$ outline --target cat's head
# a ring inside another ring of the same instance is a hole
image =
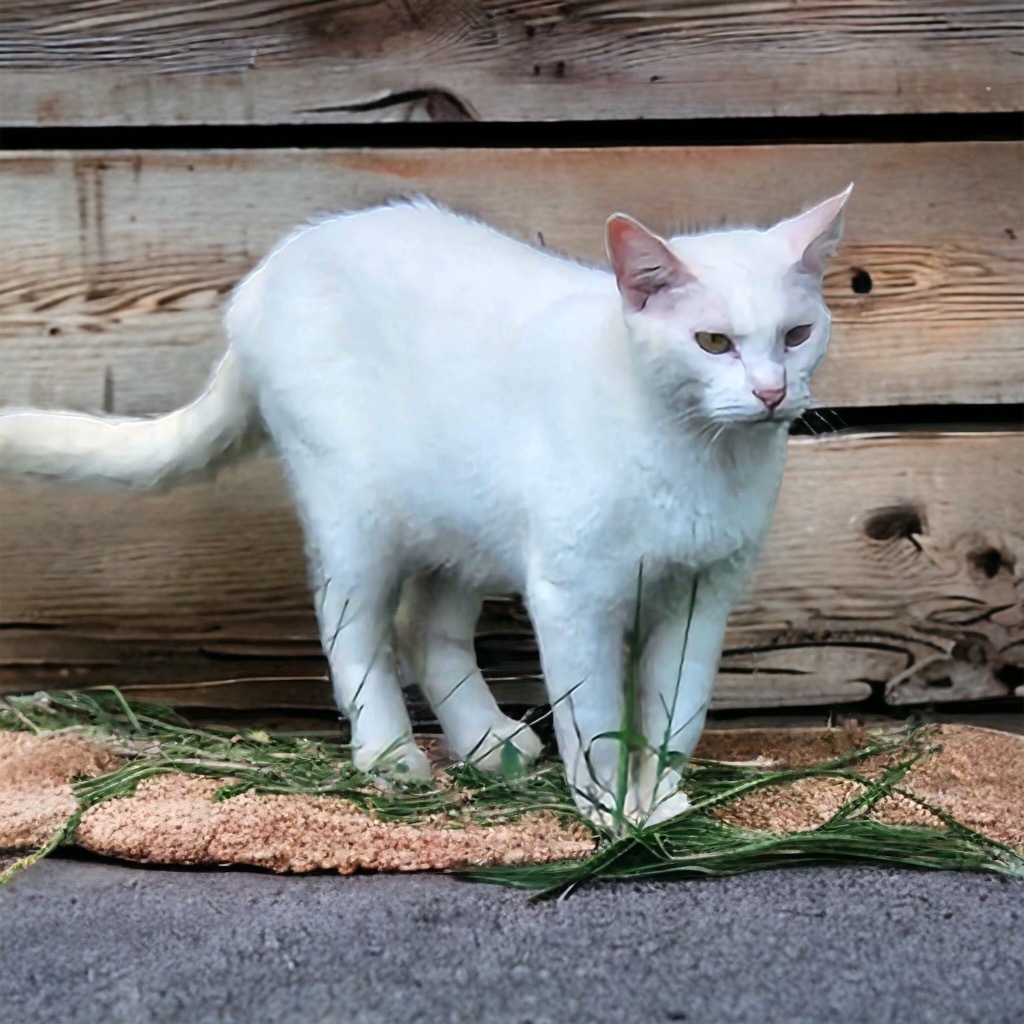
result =
[[[607,248],[622,299],[626,324],[643,366],[662,397],[678,414],[723,423],[789,422],[810,405],[810,379],[826,353],[831,317],[820,292],[826,260],[833,254],[841,236],[843,212],[851,187],[801,214],[764,230],[734,230],[662,239],[631,218],[617,213],[607,222]]]

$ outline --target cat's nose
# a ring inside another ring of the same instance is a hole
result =
[[[771,412],[778,406],[786,396],[786,386],[776,388],[769,388],[765,387],[753,389],[753,394],[763,402]]]

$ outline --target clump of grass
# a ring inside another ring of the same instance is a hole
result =
[[[996,872],[1024,879],[1024,861],[1015,850],[971,829],[899,784],[914,763],[942,749],[929,742],[934,730],[909,726],[874,734],[863,746],[822,765],[789,769],[733,766],[694,758],[686,783],[692,802],[690,812],[664,823],[612,840],[585,861],[534,865],[521,868],[486,868],[467,873],[467,877],[536,891],[539,898],[565,896],[581,883],[598,880],[647,879],[675,880],[737,874],[768,868],[856,863],[944,870],[959,869]],[[839,778],[861,783],[863,791],[843,804],[829,821],[813,829],[780,835],[749,831],[721,820],[711,811],[759,788],[789,783],[806,778]],[[927,810],[936,818],[936,827],[885,824],[869,816],[880,800],[892,795],[903,795]],[[885,752],[901,758],[874,780],[856,771],[856,763]]]
[[[470,822],[486,825],[508,821],[530,811],[547,810],[565,816],[575,811],[558,765],[550,761],[501,778],[461,763],[448,770],[440,784],[424,786],[385,784],[353,765],[348,744],[320,737],[295,736],[253,729],[196,728],[167,706],[127,700],[115,687],[101,687],[75,691],[58,691],[0,698],[0,728],[40,733],[57,731],[85,736],[127,759],[123,765],[101,776],[73,780],[72,791],[79,807],[75,815],[61,826],[42,849],[15,863],[0,876],[0,884],[62,844],[72,841],[81,814],[102,801],[132,796],[140,783],[157,775],[179,772],[225,781],[213,797],[221,801],[246,792],[341,797],[381,820],[412,823],[445,820],[454,828]]]
[[[126,764],[105,775],[76,781],[72,788],[80,804],[92,805],[104,800],[133,795],[139,783],[156,775],[177,772],[227,780],[213,798],[220,800],[248,792],[342,797],[383,820],[417,821],[471,807],[474,822],[502,821],[536,808],[568,812],[573,807],[564,783],[556,785],[557,766],[551,761],[526,772],[497,776],[461,763],[449,769],[441,786],[385,784],[352,764],[349,745],[332,739],[267,732],[263,730],[194,727],[168,706],[128,701],[114,686],[76,691],[56,691],[24,697],[0,698],[0,728],[28,728],[34,731],[75,730],[98,740],[109,750],[130,758]]]
[[[989,870],[1024,878],[1024,861],[1013,850],[962,825],[900,785],[913,764],[938,750],[928,729],[905,727],[869,735],[861,747],[818,766],[797,768],[731,764],[694,759],[685,771],[691,811],[671,821],[616,837],[601,835],[598,850],[587,860],[462,872],[463,877],[536,890],[539,896],[563,895],[585,881],[646,878],[673,879],[732,874],[770,867],[816,864],[869,863],[927,868]],[[247,791],[341,797],[381,819],[411,823],[444,820],[452,826],[501,823],[533,811],[548,810],[566,819],[579,820],[559,762],[549,760],[502,779],[460,763],[446,770],[439,785],[388,787],[353,766],[347,745],[322,737],[301,737],[247,729],[197,728],[166,706],[127,700],[117,689],[111,687],[0,698],[0,728],[37,732],[62,731],[88,736],[127,758],[123,765],[101,777],[76,779],[71,786],[79,807],[41,849],[15,863],[0,878],[0,884],[57,847],[71,841],[83,813],[102,801],[132,795],[144,779],[176,771],[224,780],[214,798],[227,799]],[[842,778],[862,783],[863,791],[817,829],[780,836],[748,831],[717,819],[713,811],[754,790],[812,777]],[[930,811],[936,819],[936,828],[887,825],[871,819],[870,812],[881,799],[901,793]],[[894,764],[873,781],[857,771],[858,762],[880,753],[897,755]]]

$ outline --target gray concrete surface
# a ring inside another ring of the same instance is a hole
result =
[[[7,1024],[269,1022],[577,1024],[660,1024],[664,1022],[871,1022],[1016,1022],[1024,1018],[1024,885],[994,876],[873,869],[806,869],[692,883],[624,884],[582,889],[563,903],[529,904],[523,893],[436,876],[281,877],[247,872],[157,870],[57,859],[38,864],[0,894],[0,1018]]]

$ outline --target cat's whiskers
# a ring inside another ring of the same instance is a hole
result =
[[[690,385],[690,381],[683,381],[675,387],[667,397],[665,404],[667,407],[669,420],[680,425],[687,425],[695,421],[708,419],[707,414],[699,404],[692,401],[684,402],[678,400]]]
[[[813,422],[809,419],[809,414],[814,410],[809,410],[793,421],[794,425],[799,424],[813,437],[820,436],[823,432],[820,428],[815,426]]]
[[[693,406],[677,409],[673,408],[670,403],[667,414],[662,421],[663,426],[676,431],[684,431],[692,436],[695,440],[699,439],[703,432],[718,422],[709,416],[703,409]]]
[[[694,443],[702,448],[704,457],[708,459],[716,453],[716,446],[731,424],[726,420],[708,419],[693,436]]]
[[[813,436],[820,436],[837,432],[847,426],[839,415],[832,410],[815,408],[809,408],[793,421],[794,424],[799,423]]]
[[[813,412],[820,422],[821,422],[828,428],[828,432],[836,432],[846,427],[847,425],[839,413],[831,409],[814,409],[809,411]]]

